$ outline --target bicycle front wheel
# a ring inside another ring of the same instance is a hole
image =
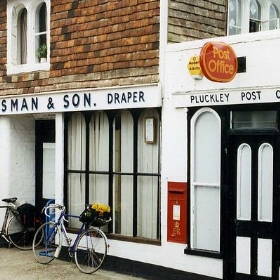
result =
[[[32,249],[32,245],[33,239],[35,232],[35,228],[31,228],[29,229],[23,226],[23,225],[19,219],[15,216],[13,216],[10,220],[7,227],[7,234],[11,243],[16,247],[23,250],[28,250]]]
[[[61,247],[62,241],[61,231],[59,227],[53,222],[47,222],[40,226],[36,233],[35,233],[33,241],[33,246],[32,244],[34,256],[37,261],[38,262],[42,264],[46,264],[51,262],[55,257],[59,257],[55,253],[59,252]]]
[[[76,264],[80,271],[84,273],[89,274],[94,272],[98,270],[101,266],[107,253],[107,239],[104,233],[100,229],[96,228],[90,228],[92,229],[85,230],[79,237],[76,244],[75,249],[74,255]]]

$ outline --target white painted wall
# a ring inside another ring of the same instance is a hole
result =
[[[0,117],[0,182],[1,180],[0,189],[0,198],[11,197],[15,196],[18,197],[18,203],[25,201],[34,204],[35,200],[35,120],[31,117],[24,117]]]
[[[35,203],[35,122],[33,118],[20,116],[21,117],[0,117],[0,197],[0,205],[5,205],[5,203],[1,201],[3,198],[14,197],[18,198],[17,204],[24,202]],[[4,212],[4,210],[0,208],[0,224],[2,224]]]
[[[201,91],[211,92],[212,91],[242,89],[253,89],[265,87],[279,86],[280,54],[278,51],[280,44],[280,37],[278,31],[267,31],[265,32],[255,33],[210,39],[206,40],[200,40],[177,44],[168,44],[166,51],[166,66],[164,96],[172,102],[174,101],[173,94],[187,94],[193,91],[197,93]],[[234,79],[228,83],[220,83],[209,81],[205,77],[201,80],[194,80],[188,72],[187,65],[191,56],[199,55],[202,47],[205,43],[210,41],[221,41],[230,44],[238,57],[246,56],[247,60],[247,69],[246,73],[238,73]]]
[[[162,227],[162,246],[158,247],[153,246],[143,245],[143,256],[141,256],[141,250],[137,249],[135,254],[126,247],[117,251],[125,255],[126,250],[129,250],[130,257],[128,255],[124,257],[132,258],[185,271],[221,278],[223,273],[222,260],[186,255],[183,252],[186,245],[182,244],[169,243],[166,241],[167,223],[167,181],[188,182],[187,173],[187,114],[188,110],[184,104],[184,97],[190,93],[218,93],[221,91],[251,90],[273,88],[280,87],[280,81],[279,77],[280,69],[280,36],[278,31],[269,31],[267,32],[241,35],[194,41],[177,44],[166,45],[164,74],[162,77],[164,84],[162,88],[163,98],[162,123],[162,183],[161,187],[162,193],[161,199],[162,219],[161,223]],[[238,57],[246,56],[247,62],[247,68],[246,73],[238,73],[233,81],[226,83],[217,83],[207,80],[205,77],[201,80],[194,80],[187,69],[187,65],[191,56],[199,55],[202,47],[207,41],[221,41],[230,44],[235,51]],[[115,246],[125,246],[116,244],[114,240],[111,253],[115,254]],[[144,254],[145,250],[149,251],[149,260],[145,259]],[[130,248],[137,247],[137,244],[132,244]]]

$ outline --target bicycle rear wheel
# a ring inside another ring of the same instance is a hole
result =
[[[10,220],[7,227],[7,234],[11,243],[16,247],[23,250],[28,250],[32,249],[32,245],[33,239],[35,232],[35,228],[30,228],[29,230],[26,226],[25,228],[17,216],[13,216]]]
[[[96,228],[90,228],[92,229],[85,230],[79,237],[76,244],[75,249],[74,255],[76,264],[80,271],[84,273],[89,274],[94,272],[98,270],[101,266],[107,253],[107,239],[104,233],[100,229]]]
[[[42,264],[46,264],[51,262],[56,256],[55,254],[57,249],[59,251],[62,243],[62,239],[61,232],[60,228],[53,222],[47,222],[40,226],[36,233],[35,233],[33,241],[33,251],[36,261]]]

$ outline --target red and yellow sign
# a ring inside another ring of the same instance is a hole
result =
[[[200,63],[201,69],[205,77],[212,81],[219,82],[229,82],[234,79],[235,75],[236,75],[238,66],[237,61],[237,57],[232,47],[225,43],[221,42],[207,42],[202,48],[200,54]]]

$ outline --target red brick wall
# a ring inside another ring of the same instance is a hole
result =
[[[159,0],[85,0],[81,1],[73,0],[51,0],[51,25],[50,29],[51,45],[50,59],[51,65],[50,71],[46,71],[6,76],[5,66],[6,60],[6,34],[5,25],[6,17],[5,13],[6,9],[4,1],[0,1],[0,35],[0,40],[5,43],[0,45],[0,78],[8,83],[9,91],[4,89],[4,85],[0,83],[0,94],[15,94],[95,87],[130,85],[158,82],[159,46]]]
[[[7,61],[6,59],[7,41],[6,22],[6,1],[0,1],[0,88],[2,87],[1,83],[5,82],[5,79],[4,78],[6,74],[6,65]]]
[[[179,42],[216,37],[226,35],[226,21],[227,15],[226,0],[201,0],[197,1],[189,0],[169,0],[168,19],[168,42]]]

